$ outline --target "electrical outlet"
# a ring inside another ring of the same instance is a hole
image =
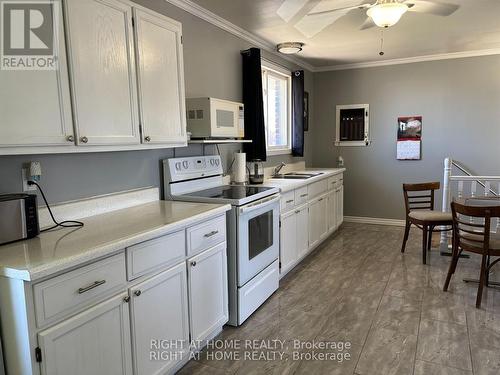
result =
[[[28,178],[29,173],[27,168],[22,168],[22,181],[23,191],[36,191],[37,189],[36,185],[28,185]]]

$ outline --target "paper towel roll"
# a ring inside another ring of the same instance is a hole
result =
[[[233,177],[233,181],[236,183],[245,183],[246,181],[246,154],[244,153],[236,153],[234,154]]]

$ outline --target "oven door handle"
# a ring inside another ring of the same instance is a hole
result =
[[[275,195],[268,197],[252,203],[240,208],[240,214],[245,214],[270,205],[280,200],[280,196],[278,195]]]

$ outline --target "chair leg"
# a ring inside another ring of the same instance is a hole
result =
[[[401,253],[404,253],[405,251],[406,245],[409,235],[411,225],[410,221],[407,220],[406,223],[404,235],[401,251]]]
[[[432,236],[434,227],[432,226],[430,226],[430,229],[428,235],[428,243],[427,250],[430,251],[431,251],[432,241]]]
[[[423,260],[423,264],[426,264],[427,254],[427,242],[428,228],[425,224],[423,227],[423,240],[422,244]]]
[[[449,268],[445,283],[443,289],[446,292],[448,290],[449,284],[451,280],[452,275],[455,273],[457,265],[459,258],[459,252],[458,245],[457,247],[454,240],[453,242],[452,257]]]
[[[476,308],[480,308],[482,299],[483,289],[486,279],[486,273],[488,269],[487,266],[487,255],[483,253],[482,259],[479,283],[477,296],[476,301]]]

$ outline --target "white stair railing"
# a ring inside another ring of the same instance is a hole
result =
[[[460,198],[466,196],[474,197],[485,196],[499,196],[500,188],[500,176],[475,176],[463,166],[459,163],[454,161],[450,158],[446,158],[444,162],[443,196],[442,203],[442,212],[448,212],[451,210],[450,205],[453,197]],[[452,233],[443,231],[441,234],[440,245],[441,251],[446,251],[448,248],[449,239]],[[492,224],[493,232],[500,232],[500,220]],[[452,172],[453,166],[465,175],[453,175]]]

